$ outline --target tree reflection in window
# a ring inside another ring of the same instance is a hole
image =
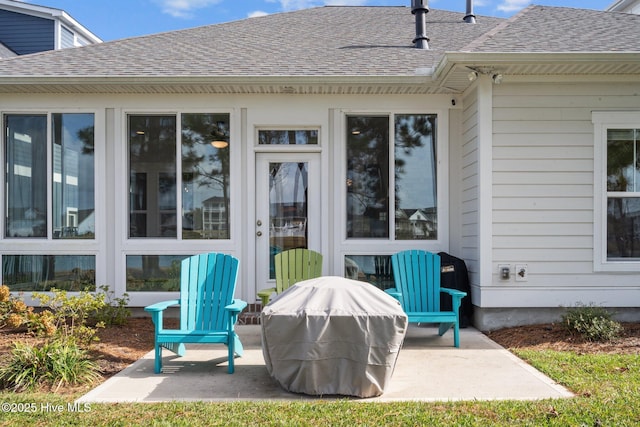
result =
[[[182,114],[182,121],[182,235],[183,239],[230,239],[230,198],[229,189],[230,157],[229,114]]]
[[[395,115],[394,159],[395,163],[395,231],[397,240],[416,239],[437,239],[437,186],[436,163],[436,115]]]
[[[380,238],[389,237],[389,199],[388,195],[389,185],[389,118],[385,116],[349,116],[347,122],[347,237],[358,238]]]

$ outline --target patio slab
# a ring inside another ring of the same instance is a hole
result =
[[[461,348],[454,348],[452,333],[439,338],[436,328],[416,325],[410,325],[391,380],[382,396],[363,399],[347,396],[351,400],[371,402],[402,401],[514,400],[530,400],[573,397],[572,393],[518,358],[474,328],[460,329]],[[226,347],[219,345],[192,345],[187,347],[186,356],[180,357],[164,350],[163,373],[154,375],[153,351],[80,398],[79,403],[195,401],[280,400],[309,400],[346,398],[342,396],[312,396],[287,392],[270,377],[265,366],[261,346],[260,325],[238,325],[237,330],[245,348],[244,356],[235,360],[235,374],[227,374]]]

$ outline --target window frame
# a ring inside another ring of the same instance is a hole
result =
[[[336,233],[340,233],[337,240],[341,245],[341,255],[389,255],[401,250],[411,249],[418,246],[422,249],[434,252],[449,251],[449,137],[449,109],[432,109],[400,108],[385,111],[373,110],[341,110],[341,116],[340,137],[343,142],[340,157],[340,171],[339,176],[342,182],[346,182],[347,178],[347,129],[348,117],[357,116],[386,116],[389,120],[389,181],[390,219],[389,223],[390,231],[389,237],[381,238],[353,238],[347,237],[347,212],[346,208],[347,192],[346,186],[340,186],[341,190],[336,192],[336,197],[340,197],[341,214],[340,221],[341,226],[336,228]],[[436,172],[437,210],[437,238],[430,240],[397,240],[395,229],[395,164],[394,160],[395,138],[395,119],[397,115],[435,115],[437,120],[436,133],[436,151],[437,155],[435,161]]]
[[[607,187],[607,164],[608,160],[607,145],[607,134],[609,129],[640,129],[640,111],[592,111],[592,122],[594,126],[594,172],[593,176],[594,196],[594,243],[593,248],[594,252],[593,267],[595,272],[635,272],[640,271],[640,257],[636,258],[609,260],[607,256],[607,243],[608,239],[607,220],[607,206],[610,195],[619,196],[621,192],[608,192]],[[640,192],[627,192],[624,197],[635,198],[640,198]]]
[[[105,163],[97,160],[106,157],[107,153],[105,141],[106,118],[103,110],[92,108],[45,108],[5,110],[0,111],[0,121],[3,131],[0,137],[0,169],[4,175],[6,171],[6,161],[5,152],[6,148],[5,117],[12,115],[44,115],[47,119],[47,152],[46,156],[47,172],[47,208],[48,228],[46,237],[32,238],[12,238],[6,237],[4,232],[6,225],[6,198],[0,199],[0,208],[3,213],[0,217],[0,263],[3,255],[26,255],[45,256],[49,255],[88,256],[95,256],[95,278],[96,288],[99,284],[108,282],[107,275],[106,257],[100,255],[106,246],[107,228],[105,224],[106,194]],[[93,114],[94,123],[94,192],[95,236],[90,239],[60,239],[54,238],[52,220],[53,198],[53,167],[52,163],[53,155],[53,145],[52,118],[54,114]],[[31,298],[31,292],[24,292],[25,303],[29,305],[39,305],[38,301]],[[0,268],[0,279],[4,273]]]

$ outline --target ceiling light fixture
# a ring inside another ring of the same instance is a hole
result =
[[[478,76],[478,72],[476,71],[470,71],[467,76],[469,81],[472,82],[476,80]]]
[[[502,83],[503,79],[503,75],[501,74],[494,74],[492,77],[493,82],[497,85]]]
[[[211,136],[213,137],[213,141],[211,141],[211,145],[216,148],[220,149],[228,147],[230,139],[229,134],[227,130],[227,123],[220,121],[214,127],[211,132]]]
[[[226,141],[220,140],[215,140],[211,142],[211,144],[213,147],[221,149],[221,148],[225,148],[230,144]]]

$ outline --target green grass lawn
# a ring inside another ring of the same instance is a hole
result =
[[[241,402],[221,403],[97,404],[73,406],[75,396],[62,398],[54,394],[17,394],[9,392],[0,393],[3,409],[0,419],[0,426],[133,426],[241,426],[264,425],[298,426],[512,426],[640,426],[640,355],[581,355],[570,352],[538,351],[519,351],[515,353],[576,394],[575,398],[554,400],[423,403],[419,402],[371,403],[344,400],[305,402]]]

